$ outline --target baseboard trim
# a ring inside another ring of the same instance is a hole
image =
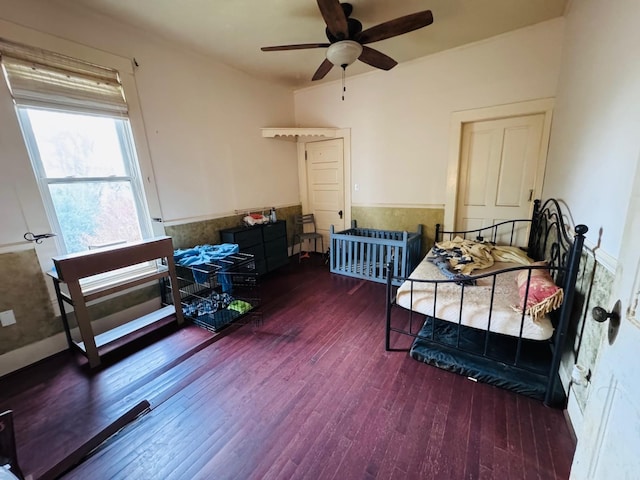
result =
[[[0,355],[0,377],[27,367],[44,359],[67,349],[68,347],[64,331],[44,339]],[[93,329],[96,335],[125,323],[130,320],[151,312],[158,308],[158,299],[153,299],[148,301],[92,322]],[[78,339],[79,334],[76,327],[72,331],[72,336]]]
[[[570,390],[568,398],[567,407],[565,414],[567,420],[570,427],[571,432],[576,442],[580,439],[581,431],[582,433],[583,417],[583,413],[575,397]]]

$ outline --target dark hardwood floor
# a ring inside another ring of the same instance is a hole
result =
[[[167,332],[156,341],[119,359],[115,355],[103,369],[89,374],[81,359],[65,352],[22,371],[0,379],[0,410],[14,409],[20,462],[24,473],[40,479],[56,463],[140,401],[147,400],[152,408],[104,443],[63,479],[357,479],[567,479],[575,446],[562,411],[546,408],[542,403],[417,362],[401,352],[384,352],[384,285],[332,275],[317,257],[298,264],[297,259],[288,267],[267,277],[262,284],[263,322],[230,329],[218,338],[195,326]]]

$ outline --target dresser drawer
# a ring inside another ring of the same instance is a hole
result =
[[[249,247],[262,244],[262,233],[260,228],[246,228],[235,230],[225,231],[221,232],[221,240],[225,243],[234,243],[238,244],[241,251],[242,251]]]
[[[282,221],[277,222],[272,224],[266,224],[263,229],[264,242],[267,242],[274,239],[286,236],[286,222]]]
[[[274,256],[287,255],[287,242],[286,237],[283,236],[266,242],[265,241],[264,246],[265,256],[268,258]]]
[[[244,247],[240,246],[240,251],[244,253],[248,253],[254,255],[254,258],[258,261],[263,260],[265,256],[263,245],[259,244],[260,245],[254,245],[246,247]]]

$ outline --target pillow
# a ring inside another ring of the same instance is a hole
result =
[[[520,300],[517,310],[521,312],[524,308],[526,314],[530,315],[533,321],[537,322],[550,312],[560,307],[563,300],[563,290],[555,284],[553,279],[550,274],[548,269],[521,270],[516,279]],[[547,266],[546,261],[532,263],[531,266]],[[527,295],[527,281],[529,277],[529,272],[531,272],[531,276]],[[527,296],[526,304],[524,306],[525,296]]]

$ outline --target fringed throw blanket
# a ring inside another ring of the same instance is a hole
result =
[[[547,314],[561,306],[563,301],[563,290],[555,284],[550,274],[548,269],[535,269],[520,272],[516,279],[520,301],[515,310],[520,312],[524,309],[527,315],[531,316],[534,322],[538,322]],[[548,266],[546,262],[536,262],[532,265]]]

